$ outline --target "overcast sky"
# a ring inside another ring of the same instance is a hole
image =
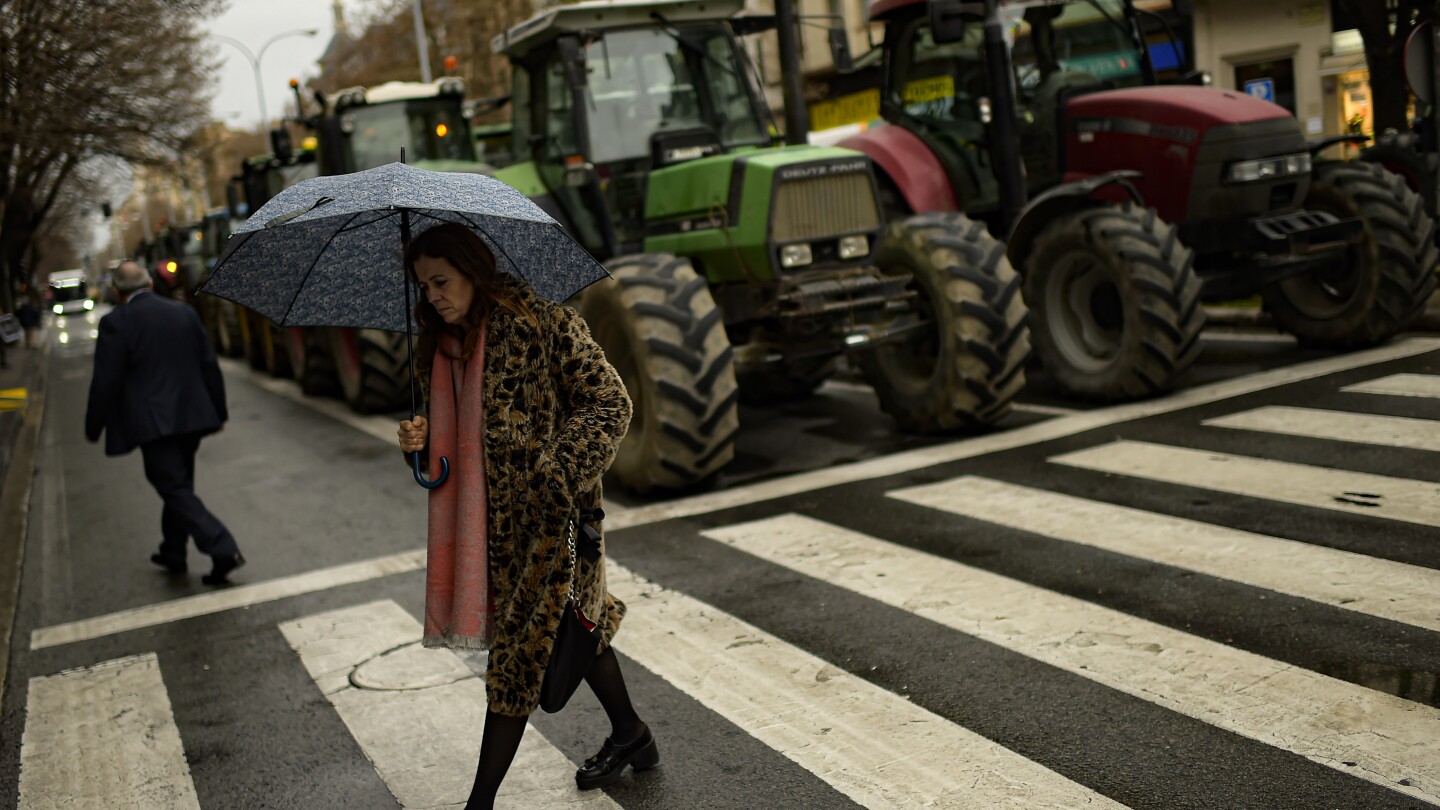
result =
[[[290,93],[287,81],[293,77],[303,78],[316,72],[315,61],[323,52],[333,33],[332,0],[230,0],[230,8],[226,13],[209,21],[206,27],[209,32],[239,40],[256,56],[273,36],[296,29],[318,29],[319,33],[312,37],[296,35],[278,40],[265,51],[261,63],[266,105],[272,123],[283,112]],[[254,127],[260,120],[256,82],[251,62],[233,45],[218,42],[215,53],[223,62],[217,77],[216,94],[211,103],[212,116],[233,128]],[[356,4],[352,0],[344,5],[348,8]]]

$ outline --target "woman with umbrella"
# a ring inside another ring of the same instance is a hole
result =
[[[417,374],[428,394],[429,416],[402,421],[398,434],[404,452],[449,458],[449,482],[431,491],[424,644],[490,651],[486,679],[488,705],[477,772],[467,808],[490,807],[539,699],[547,662],[571,589],[583,613],[597,625],[602,647],[585,678],[609,716],[613,731],[602,747],[575,775],[582,790],[618,780],[628,764],[641,771],[659,762],[654,737],[635,712],[610,643],[624,613],[624,605],[606,592],[603,556],[569,552],[565,537],[572,517],[580,510],[601,505],[600,481],[627,429],[632,407],[621,380],[573,309],[541,299],[527,283],[499,271],[487,244],[463,224],[443,224],[423,232],[408,246],[404,266],[422,292],[414,313],[418,321]]]

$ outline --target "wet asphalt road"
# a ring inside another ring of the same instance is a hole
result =
[[[1400,699],[1431,716],[1440,705],[1440,639],[1435,632],[1246,584],[899,502],[888,492],[969,475],[1306,543],[1429,570],[1440,569],[1440,530],[1429,526],[1062,466],[1047,459],[1124,439],[1440,484],[1434,452],[1200,426],[1203,420],[1274,404],[1425,419],[1440,419],[1440,400],[1342,393],[1340,387],[1397,373],[1440,374],[1440,349],[978,455],[792,494],[767,495],[767,481],[950,443],[898,434],[857,381],[839,380],[812,398],[771,408],[744,408],[736,461],[719,482],[721,490],[752,487],[755,502],[608,532],[611,558],[640,576],[693,597],[1123,804],[1135,807],[1425,807],[1422,801],[970,635],[737,550],[702,533],[783,514],[806,516]],[[49,352],[48,385],[10,674],[0,715],[0,806],[15,806],[28,679],[148,651],[158,653],[200,807],[395,807],[388,787],[301,665],[276,625],[318,612],[386,598],[419,616],[424,573],[412,571],[33,651],[27,642],[36,629],[207,593],[197,576],[207,565],[192,550],[189,578],[166,577],[145,559],[158,539],[159,502],[144,480],[138,454],[110,460],[81,436],[91,348],[89,325],[76,324]],[[241,586],[418,549],[424,542],[425,501],[392,446],[288,398],[275,396],[229,368],[230,424],[202,444],[197,492],[235,533],[251,563],[233,577]],[[855,801],[627,655],[624,631],[617,642],[635,698],[667,746],[663,768],[606,790],[626,808],[851,807]],[[1330,357],[1256,331],[1213,332],[1188,388]],[[531,721],[573,763],[588,757],[606,732],[603,713],[583,689],[572,710]],[[1003,430],[1017,430],[1087,408],[1054,398],[1040,373]],[[649,504],[613,489],[606,494],[621,508]]]

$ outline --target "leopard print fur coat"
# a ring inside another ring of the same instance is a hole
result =
[[[606,591],[604,554],[594,563],[570,556],[566,540],[568,521],[582,507],[602,504],[601,477],[611,464],[628,427],[632,406],[624,385],[575,309],[538,298],[528,285],[503,276],[503,282],[518,291],[539,320],[539,329],[529,320],[498,306],[492,316],[487,338],[484,386],[484,451],[488,484],[488,555],[495,602],[495,632],[486,675],[487,703],[492,712],[513,716],[528,716],[538,705],[542,680],[567,598],[571,568],[577,566],[577,592],[585,614],[598,623],[606,646],[612,641],[626,607]]]

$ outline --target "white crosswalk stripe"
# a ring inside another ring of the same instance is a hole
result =
[[[1180,713],[1430,802],[1440,800],[1440,716],[1415,704],[1065,596],[806,517],[791,514],[708,531],[704,534],[762,559],[893,606]],[[1369,728],[1384,728],[1386,734],[1360,737]],[[1362,763],[1355,769],[1340,764],[1346,761]]]
[[[1425,419],[1365,414],[1285,406],[1270,406],[1206,420],[1202,424],[1209,426],[1248,430],[1322,439],[1433,451],[1440,451],[1440,421]]]
[[[1440,572],[1362,555],[1069,496],[987,479],[969,476],[889,493],[891,497],[954,514],[1222,578],[1440,632]]]
[[[1311,670],[1329,666],[1243,638],[1239,644],[1161,613],[1154,621],[1043,587],[909,547],[901,530],[845,527],[846,509],[823,512],[832,523],[783,510],[811,510],[792,501],[727,525],[710,514],[832,486],[844,494],[815,493],[816,509],[858,490],[928,529],[956,517],[1014,529],[1013,548],[1042,543],[1080,560],[1127,558],[1205,575],[1187,580],[1196,595],[1220,584],[1285,594],[1294,616],[1340,616],[1352,640],[1382,622],[1386,638],[1440,633],[1440,570],[1411,555],[1410,565],[1319,545],[1295,534],[1271,536],[1126,506],[1123,486],[1097,500],[1041,490],[1013,465],[914,486],[839,488],[970,458],[1078,435],[1043,422],[1023,441],[1008,433],[973,446],[948,445],[687,499],[615,511],[610,533],[701,514],[707,522],[680,530],[714,559],[734,560],[819,591],[886,606],[887,622],[914,623],[1040,672],[1036,682],[1102,696],[1104,722],[1140,727],[1141,716],[1217,735],[1206,743],[1272,756],[1372,794],[1440,804],[1440,715],[1433,706]],[[29,653],[82,655],[85,643],[122,645],[140,637],[151,652],[29,679],[18,786],[20,810],[90,807],[194,809],[209,794],[201,758],[187,764],[186,746],[200,719],[177,723],[160,667],[172,648],[151,645],[166,625],[264,606],[272,653],[284,658],[337,737],[350,736],[372,766],[342,753],[368,789],[410,810],[461,808],[470,786],[485,718],[484,685],[464,656],[419,647],[420,623],[394,600],[351,595],[320,602],[326,591],[424,568],[424,551],[416,550],[32,630]],[[991,718],[992,707],[966,715],[923,691],[897,690],[807,639],[795,624],[722,609],[726,596],[689,596],[684,575],[644,558],[654,583],[624,565],[642,544],[614,543],[608,587],[629,606],[617,650],[643,670],[629,682],[640,706],[658,681],[670,703],[738,729],[739,746],[771,757],[807,788],[869,808],[958,807],[1068,808],[1144,806],[1145,791],[1122,783],[1168,778],[1153,761],[1120,781],[1079,764]],[[1124,475],[1133,488],[1161,482],[1268,502],[1278,509],[1322,509],[1394,521],[1412,544],[1417,527],[1440,527],[1440,483],[1120,438],[1031,464],[1081,481]],[[684,764],[664,759],[668,740],[711,732],[667,717],[658,737],[663,766],[614,792],[577,790],[571,778],[578,742],[529,728],[496,806],[535,809],[659,807],[645,789],[684,772]],[[1185,424],[1196,444],[1239,430],[1271,434],[1273,442],[1317,440],[1440,452],[1440,421],[1271,404]],[[1341,389],[1348,392],[1440,398],[1440,375],[1398,374]],[[1091,428],[1122,424],[1104,410],[1059,416]],[[1004,706],[1003,711],[1054,713],[1055,721],[1089,729],[1050,706]],[[1284,778],[1270,774],[1243,788],[1255,797]],[[750,795],[738,800],[789,807],[786,795]],[[1265,615],[1236,613],[1222,622],[1266,621]],[[356,426],[391,442],[376,420]],[[1151,729],[1136,727],[1135,745],[1148,744]],[[281,693],[274,698],[292,708],[305,699]],[[190,694],[173,696],[184,719]],[[1139,598],[1152,583],[1126,583]]]
[[[478,754],[486,707],[484,684],[454,652],[420,648],[421,624],[393,602],[385,600],[310,616],[281,625],[281,630],[403,809],[418,810],[459,807],[466,801]],[[497,800],[497,806],[541,810],[548,808],[615,808],[615,803],[602,792],[581,792],[563,776],[574,767],[533,728],[529,728]]]
[[[757,628],[683,594],[660,588],[611,562],[606,578],[611,589],[630,606],[625,620],[623,653],[866,807],[1004,807],[1029,808],[1120,807],[1108,799],[900,697],[856,677]]]
[[[198,810],[199,804],[156,654],[148,653],[30,679],[22,746],[18,808],[22,810],[45,810],[88,807],[121,810]]]
[[[1346,471],[1217,452],[1122,440],[1053,457],[1050,461],[1064,465],[1300,505],[1440,527],[1440,484],[1350,471]]]
[[[1383,395],[1440,398],[1440,375],[1418,374],[1405,373],[1390,376],[1345,387],[1340,390],[1347,392],[1379,394]]]

